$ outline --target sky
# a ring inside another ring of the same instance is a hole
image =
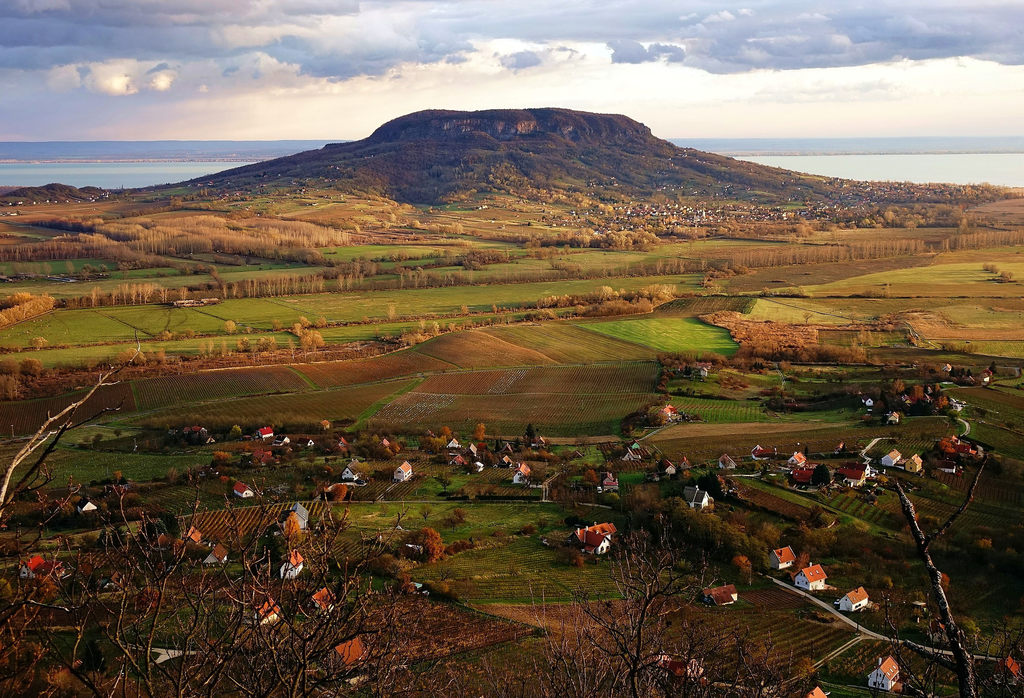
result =
[[[661,137],[1024,136],[1024,0],[873,0],[867,1],[741,0],[737,3],[675,0],[0,0],[0,140],[185,139],[358,139],[392,117],[427,108],[468,109],[556,106],[627,115],[647,124]]]

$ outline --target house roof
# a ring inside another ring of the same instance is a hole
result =
[[[733,602],[737,593],[736,587],[731,584],[703,590],[703,596],[712,600],[717,605],[727,604]]]
[[[893,461],[901,459],[901,454],[898,450],[894,449],[886,455]]]
[[[866,469],[861,466],[844,466],[837,469],[837,473],[845,478],[853,480],[859,480],[864,478]]]
[[[335,600],[335,595],[326,587],[324,587],[311,596],[313,600],[321,609],[327,610],[332,606]]]
[[[300,552],[294,550],[289,553],[288,563],[292,568],[298,567],[304,563],[304,559]]]
[[[605,483],[618,483],[618,480],[614,473],[608,472],[604,472],[602,482]]]
[[[258,429],[257,433],[261,436],[266,436],[273,435],[274,431],[273,432],[273,427],[267,426]]]
[[[1004,672],[1016,677],[1021,675],[1021,669],[1019,664],[1015,659],[1010,656],[1008,656],[999,662],[999,669]]]
[[[408,461],[404,461],[396,470],[400,470],[406,473],[411,473],[412,469],[411,465]]]
[[[708,493],[699,487],[687,486],[684,489],[684,499],[690,504],[703,501],[707,497],[709,497]]]
[[[610,539],[612,535],[616,533],[616,526],[612,523],[602,523],[576,530],[575,534],[580,543],[585,547],[585,549],[591,552],[602,544],[606,539]]]
[[[788,562],[794,562],[796,558],[795,554],[790,545],[782,548],[774,550],[773,552],[778,560],[783,563]]]
[[[805,568],[800,571],[809,582],[820,581],[827,579],[827,576],[820,564],[816,564]]]
[[[228,556],[228,551],[226,547],[219,543],[214,546],[214,547],[211,553],[217,560],[221,561],[225,561]]]
[[[793,453],[793,454],[789,460],[795,463],[801,464],[806,462],[806,456],[801,452],[797,451]]]
[[[896,681],[899,676],[899,666],[895,659],[890,655],[881,660],[876,669],[882,673],[891,681]]]
[[[45,560],[40,555],[36,555],[24,562],[24,566],[33,572],[37,571],[45,564]]]
[[[335,647],[335,651],[345,666],[350,666],[364,659],[367,653],[366,647],[359,637],[355,637],[348,641],[341,643]]]
[[[247,485],[241,482],[236,482],[233,488],[234,491],[240,494],[242,494],[247,491],[251,491],[251,488]]]
[[[280,615],[281,611],[280,607],[276,604],[272,598],[268,598],[261,607],[257,610],[257,614],[261,619],[265,619],[273,615]]]
[[[820,686],[816,686],[816,687],[806,694],[805,698],[827,698],[827,694],[822,690]]]
[[[202,540],[202,534],[200,530],[193,526],[190,526],[186,534],[185,538],[192,541],[199,544]]]
[[[795,482],[803,484],[810,484],[812,480],[814,469],[810,468],[799,468],[791,471],[790,476]]]
[[[517,472],[525,476],[527,476],[531,473],[531,469],[529,465],[524,463],[520,463],[517,469]]]
[[[849,592],[844,596],[853,604],[859,603],[868,600],[869,596],[865,589],[863,587],[859,587]]]
[[[719,463],[722,464],[734,466],[736,465],[735,461],[727,454],[723,454],[719,458]]]

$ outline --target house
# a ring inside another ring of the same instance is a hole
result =
[[[807,464],[807,459],[805,455],[801,452],[797,451],[788,459],[787,464],[791,467],[801,467]]]
[[[449,458],[448,464],[454,466],[465,466],[467,462],[463,456],[459,454],[456,454]]]
[[[806,694],[804,698],[827,698],[828,694],[823,691],[820,686],[816,686],[816,687]]]
[[[478,455],[478,449],[476,445],[471,443],[468,447],[468,450],[473,457],[479,456]]]
[[[849,612],[855,612],[863,609],[869,606],[870,602],[868,594],[863,587],[859,587],[849,592],[845,595],[835,602],[840,611]]]
[[[870,412],[873,408],[874,404],[874,400],[869,397],[862,398],[862,402],[865,408]]]
[[[303,504],[297,502],[285,512],[282,518],[282,522],[286,520],[294,513],[299,524],[300,530],[306,530],[308,526],[309,516],[309,512]]]
[[[773,448],[771,449],[763,447],[758,443],[751,451],[751,458],[756,461],[767,460],[771,458],[777,451]]]
[[[838,476],[842,478],[844,483],[848,486],[853,487],[859,487],[865,484],[867,477],[867,470],[862,466],[852,464],[838,468],[836,472]]]
[[[891,655],[884,658],[879,658],[877,668],[868,675],[868,687],[891,692],[898,692],[900,687],[899,677],[900,673],[899,665]]]
[[[616,476],[610,472],[604,472],[601,482],[601,490],[604,492],[617,492],[619,489],[619,482]]]
[[[338,644],[335,648],[335,654],[339,663],[345,667],[350,667],[365,659],[368,653],[366,647],[359,637],[355,637],[345,642]]]
[[[610,548],[612,536],[616,533],[616,526],[611,523],[596,523],[592,526],[576,529],[569,539],[569,543],[579,545],[585,553],[598,555],[606,553]]]
[[[670,404],[662,407],[659,413],[660,417],[667,422],[674,422],[680,420],[679,410],[674,406]]]
[[[264,426],[266,427],[259,428],[254,437],[263,440],[274,439],[274,434],[273,427],[269,426]]]
[[[521,485],[525,485],[529,483],[529,478],[531,471],[530,466],[524,463],[519,465],[514,474],[512,480],[513,484]]]
[[[704,669],[699,659],[693,658],[688,661],[671,657],[666,654],[662,654],[657,660],[657,666],[669,674],[670,678],[676,681],[683,681],[688,680],[702,682],[706,681],[703,677]]]
[[[807,591],[825,590],[827,576],[820,564],[814,564],[807,567],[799,571],[794,578],[794,585],[798,588]]]
[[[475,461],[473,464],[474,471],[478,473],[483,472],[485,466],[483,462],[479,461]]]
[[[295,579],[302,571],[304,567],[304,559],[300,552],[292,550],[289,554],[288,558],[283,562],[280,568],[280,578],[288,580]]]
[[[156,537],[156,550],[172,550],[176,553],[181,552],[181,549],[185,547],[185,543],[181,539],[166,533],[162,533]]]
[[[387,438],[382,438],[380,442],[380,446],[386,449],[390,449],[392,444],[391,443]]]
[[[736,462],[727,454],[722,453],[718,460],[718,467],[721,469],[735,469],[737,466]]]
[[[361,479],[360,474],[353,468],[358,465],[358,461],[353,459],[341,474],[341,480],[349,482],[355,481]]]
[[[64,576],[64,570],[63,565],[59,561],[53,560],[48,561],[39,555],[35,555],[23,563],[19,571],[19,576],[23,579],[32,579],[50,577],[59,577]]]
[[[923,463],[921,458],[917,453],[904,461],[903,467],[907,472],[918,473],[922,470]]]
[[[340,437],[337,444],[337,448],[339,451],[347,453],[349,449],[350,445],[345,437]]]
[[[451,449],[459,449],[461,446],[458,440],[453,437],[446,446],[446,448]]]
[[[511,468],[515,465],[515,461],[508,455],[504,455],[499,462],[501,467]]]
[[[706,379],[708,377],[711,366],[711,364],[707,363],[697,363],[694,367],[692,374],[702,379]]]
[[[804,485],[811,485],[814,472],[814,468],[803,467],[795,469],[790,472],[790,478],[795,484]]]
[[[272,444],[273,446],[278,447],[284,446],[290,443],[291,441],[289,437],[285,435],[278,435],[274,440]]]
[[[395,469],[393,477],[393,481],[397,483],[404,482],[410,479],[413,474],[412,466],[408,461],[404,461],[400,466]]]
[[[738,594],[735,585],[730,584],[702,590],[702,600],[705,604],[717,606],[730,605],[738,600]]]
[[[535,439],[531,442],[530,447],[534,449],[541,449],[546,447],[547,443],[543,436],[537,435]]]
[[[936,461],[936,468],[940,471],[949,474],[959,475],[962,474],[962,467],[958,465],[955,461],[947,459]]]
[[[272,598],[268,598],[254,613],[254,618],[257,624],[262,625],[274,624],[280,620],[281,609]]]
[[[97,506],[87,498],[84,497],[80,499],[76,505],[76,509],[79,514],[83,514],[91,512],[97,511]]]
[[[662,467],[660,471],[660,475],[664,477],[672,477],[676,475],[678,470],[676,466],[671,462],[666,459],[661,462]]]
[[[333,592],[326,587],[323,587],[311,597],[318,608],[323,612],[329,612],[333,610],[336,598]]]
[[[639,452],[637,452],[631,449],[627,449],[623,456],[622,456],[621,460],[625,462],[637,462],[642,460],[642,457]]]
[[[953,367],[948,363],[947,363],[942,366],[941,370],[947,373],[951,372]]]
[[[897,465],[903,457],[898,450],[894,449],[881,458],[881,465],[885,467],[893,467]]]
[[[1022,672],[1019,664],[1012,656],[1008,656],[997,664],[995,671],[995,681],[1004,685],[1016,685],[1021,682]]]
[[[241,482],[236,482],[233,487],[233,491],[234,495],[243,498],[251,498],[255,496],[255,492],[247,485]]]
[[[201,531],[194,526],[190,526],[184,538],[185,542],[190,542],[199,545],[203,543],[203,537]]]
[[[218,543],[214,547],[210,554],[203,560],[203,565],[212,565],[216,564],[225,565],[228,559],[228,550],[222,545]]]
[[[769,556],[769,562],[772,569],[779,570],[785,569],[791,567],[796,560],[795,554],[790,545],[779,549],[772,550]]]
[[[886,414],[886,425],[897,425],[900,423],[901,417],[900,413],[894,411]]]
[[[691,509],[702,510],[713,505],[714,501],[705,490],[694,486],[686,486],[684,489],[684,498]]]

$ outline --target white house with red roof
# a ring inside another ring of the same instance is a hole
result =
[[[900,686],[900,670],[898,662],[890,655],[883,658],[879,658],[877,667],[868,675],[868,687],[890,692],[895,692],[899,690]]]
[[[610,548],[612,536],[616,533],[616,526],[611,523],[602,523],[587,527],[576,529],[570,537],[570,541],[582,547],[584,552],[597,555],[606,553]]]
[[[868,476],[868,471],[863,465],[847,465],[837,469],[836,474],[841,477],[846,485],[852,487],[858,487],[864,485]]]
[[[393,481],[397,483],[403,482],[409,480],[413,475],[412,465],[408,461],[404,461],[400,466],[395,469],[393,477]]]
[[[793,468],[805,466],[807,462],[806,456],[801,452],[797,451],[788,459],[787,464]]]
[[[50,577],[59,577],[63,576],[64,569],[63,564],[55,560],[46,560],[39,555],[35,555],[23,563],[19,571],[19,576],[24,579],[32,579]]]
[[[751,451],[751,458],[756,461],[764,460],[768,460],[776,453],[775,449],[763,447],[758,443]]]
[[[280,620],[281,611],[280,607],[276,604],[272,598],[268,598],[262,605],[255,610],[254,615],[254,619],[258,625],[266,625],[275,623]]]
[[[826,589],[826,584],[827,576],[820,564],[813,564],[799,571],[794,577],[794,585],[798,588],[807,591],[816,591]]]
[[[524,485],[529,484],[529,480],[531,472],[530,466],[524,463],[520,463],[513,476],[512,480],[513,484]]]
[[[241,482],[236,482],[234,485],[232,490],[235,496],[242,498],[251,498],[255,496],[255,493],[251,487]]]
[[[881,465],[888,467],[893,467],[898,465],[902,458],[902,454],[896,449],[894,449],[881,458]]]
[[[264,426],[266,427],[259,428],[256,433],[255,437],[264,440],[274,439],[274,431],[272,426]]]
[[[790,568],[795,563],[796,559],[795,553],[790,546],[772,550],[769,555],[769,563],[772,569],[779,570]]]
[[[848,612],[856,612],[868,607],[870,604],[869,595],[863,587],[859,587],[849,592],[834,603],[841,611]]]
[[[606,492],[617,492],[619,489],[619,482],[616,476],[611,472],[604,472],[601,482],[601,491]]]
[[[280,575],[281,579],[291,580],[299,576],[304,568],[304,559],[300,552],[294,550],[289,552],[288,558],[284,560],[280,568]]]

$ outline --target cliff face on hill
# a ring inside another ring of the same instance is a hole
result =
[[[410,203],[437,203],[480,191],[526,191],[537,188],[590,190],[642,195],[668,189],[689,196],[742,198],[770,203],[825,198],[830,190],[821,178],[798,174],[673,145],[652,135],[648,127],[625,116],[547,108],[515,110],[460,111],[430,110],[410,114],[383,124],[364,140],[328,145],[320,149],[230,170],[189,182],[224,189],[245,189],[259,186],[330,185],[344,191],[375,193]]]

